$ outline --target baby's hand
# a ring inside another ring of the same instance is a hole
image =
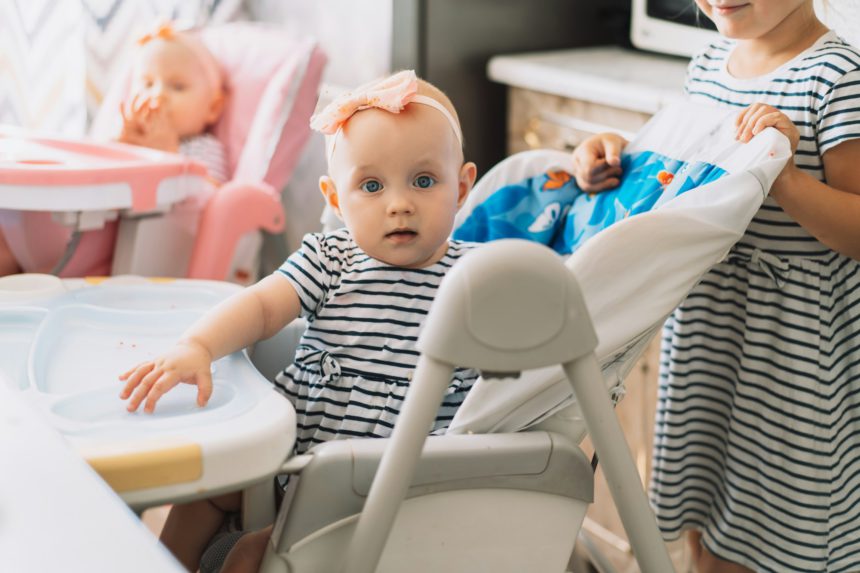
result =
[[[192,341],[181,341],[172,349],[162,356],[152,361],[142,363],[119,376],[119,380],[127,382],[120,395],[120,399],[130,399],[127,405],[128,412],[135,412],[145,398],[144,411],[151,414],[161,396],[181,382],[198,386],[197,402],[198,406],[205,406],[212,394],[211,363],[211,354],[202,346]]]
[[[592,193],[607,190],[618,186],[622,174],[620,156],[622,151],[628,142],[618,134],[610,133],[600,133],[589,138],[577,146],[572,155],[573,165],[573,174],[579,187],[584,191]]]
[[[179,147],[179,138],[169,119],[166,109],[160,100],[136,95],[128,106],[120,105],[120,111],[123,122],[119,141],[147,147],[164,151],[176,152]]]
[[[121,132],[118,138],[120,142],[141,145],[145,139],[145,126],[144,117],[147,111],[142,108],[139,96],[135,96],[130,103],[120,103],[119,110],[122,120]]]
[[[790,119],[783,113],[776,108],[762,103],[755,103],[743,110],[736,119],[736,140],[747,143],[756,135],[768,127],[774,127],[789,139],[792,155],[796,151],[800,137],[799,131]]]

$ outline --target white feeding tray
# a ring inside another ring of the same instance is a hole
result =
[[[295,414],[289,402],[256,370],[244,352],[234,353],[213,363],[213,394],[203,409],[196,405],[197,388],[183,383],[162,397],[153,414],[129,413],[119,396],[124,384],[117,377],[139,362],[154,358],[171,347],[189,325],[210,308],[240,288],[226,283],[188,280],[90,285],[83,281],[69,280],[56,296],[27,302],[7,301],[0,303],[0,370],[22,396],[33,403],[45,417],[130,505],[142,507],[237,489],[273,475],[292,451],[295,435]]]

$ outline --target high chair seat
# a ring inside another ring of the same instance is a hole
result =
[[[592,501],[593,475],[587,457],[560,436],[541,432],[535,433],[431,437],[427,441],[410,488],[394,526],[388,551],[377,572],[429,572],[562,571],[573,549],[574,538],[567,533],[579,528],[588,504]],[[286,503],[275,529],[280,532],[273,550],[289,556],[282,563],[270,558],[271,570],[301,573],[339,571],[344,554],[336,547],[345,547],[351,537],[388,439],[331,441],[309,450],[311,460],[291,486],[292,503]],[[487,523],[494,523],[492,534],[488,536]],[[499,545],[500,538],[511,542]]]

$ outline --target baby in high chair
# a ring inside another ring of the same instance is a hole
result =
[[[140,48],[133,65],[131,88],[127,101],[123,102],[119,110],[122,118],[121,128],[116,137],[117,141],[172,152],[177,152],[199,162],[207,168],[210,180],[217,185],[227,180],[226,156],[222,143],[207,130],[220,118],[226,94],[217,61],[194,33],[175,30],[171,24],[163,24],[154,32],[139,39]],[[0,229],[0,277],[22,271],[19,263]],[[26,269],[31,272],[39,269]]]
[[[300,454],[315,444],[338,438],[390,436],[419,356],[414,344],[443,276],[472,245],[449,239],[455,216],[477,177],[475,164],[464,161],[461,130],[452,104],[440,90],[416,77],[413,71],[404,71],[341,96],[312,119],[311,127],[327,135],[328,175],[321,177],[319,187],[328,205],[345,222],[345,228],[326,234],[310,234],[279,270],[216,307],[191,327],[169,353],[134,367],[119,378],[126,382],[120,397],[129,399],[127,410],[152,412],[160,396],[181,382],[198,385],[198,405],[204,406],[212,393],[211,362],[272,335],[301,315],[309,322],[293,362],[278,375],[275,384],[295,406],[298,420],[296,450]],[[173,506],[161,539],[188,569],[195,571],[206,545],[222,525],[226,511],[239,508],[239,493]],[[457,369],[433,429],[443,431],[477,377],[474,370]],[[248,536],[228,558],[225,569],[257,571],[267,536],[266,530]]]
[[[129,98],[119,106],[122,120],[118,141],[165,151],[176,152],[196,160],[206,166],[210,177],[216,184],[226,181],[226,163],[224,147],[208,130],[220,117],[224,107],[225,91],[222,75],[214,57],[195,33],[177,30],[169,23],[160,26],[155,32],[145,35],[138,40],[140,47],[134,63]]]

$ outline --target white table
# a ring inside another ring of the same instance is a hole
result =
[[[0,373],[0,457],[3,469],[0,473],[0,570],[18,573],[120,571],[127,573],[178,573],[184,570],[122,501],[68,445],[12,387],[13,383]]]

